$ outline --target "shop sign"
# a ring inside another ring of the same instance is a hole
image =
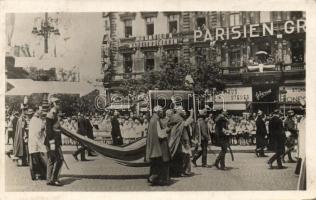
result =
[[[289,103],[300,103],[300,100],[305,100],[306,96],[306,93],[305,86],[281,86],[279,87],[279,91],[280,91],[284,89],[288,92],[285,94],[286,98],[286,102]],[[283,100],[282,95],[279,95],[279,101],[282,102]]]
[[[277,100],[277,87],[276,87],[272,85],[266,85],[262,84],[262,85],[253,86],[253,101],[256,102],[276,102]]]
[[[239,103],[248,102],[252,102],[252,88],[250,87],[236,87],[232,88],[226,88],[221,94],[217,95],[215,95],[215,102],[223,102],[223,98],[224,98],[224,102],[228,102],[226,103],[232,102]]]
[[[277,34],[277,24],[271,23],[253,24],[240,26],[224,27],[226,28],[220,27],[211,30],[207,28],[203,30],[194,30],[194,42],[201,41],[208,42],[216,40],[222,40],[237,39],[250,37],[251,38],[265,36],[271,35],[270,36]],[[285,22],[281,28],[283,29],[285,34],[291,34],[295,32],[298,33],[302,32],[306,32],[305,20],[301,19],[296,21],[290,20]],[[262,30],[262,33],[259,33],[259,30]]]

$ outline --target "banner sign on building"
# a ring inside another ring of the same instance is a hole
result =
[[[301,99],[304,100],[305,100],[306,96],[306,93],[305,86],[280,86],[279,88],[279,92],[280,91],[284,89],[287,91],[286,94],[286,102],[289,103],[299,103]],[[280,94],[279,101],[282,102],[283,100],[282,98]]]
[[[194,42],[201,41],[205,42],[209,41],[237,39],[251,37],[251,38],[256,37],[269,36],[276,35],[277,33],[278,24],[272,23],[253,24],[240,26],[225,27],[220,27],[213,29],[209,29],[205,28],[205,30],[194,30]],[[278,27],[282,30],[283,29],[285,34],[290,34],[294,33],[306,32],[305,20],[301,19],[295,21],[291,20],[287,21],[283,24],[283,27]]]
[[[238,87],[234,88],[227,88],[225,89],[223,94],[215,95],[215,102],[217,102],[219,103],[223,101],[223,96],[224,98],[224,102],[229,103],[233,102],[237,103],[252,102],[252,88],[250,87]]]

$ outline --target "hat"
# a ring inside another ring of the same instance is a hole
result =
[[[58,102],[60,101],[60,99],[55,97],[51,97],[50,100],[51,103]]]
[[[275,109],[273,112],[273,114],[280,114],[280,110],[279,109]]]
[[[260,115],[264,114],[262,113],[264,112],[260,110],[259,109],[257,114]]]
[[[153,111],[155,112],[162,111],[163,110],[161,106],[158,105],[154,107]]]
[[[203,109],[198,111],[200,113],[198,114],[203,116],[207,114],[207,113],[206,109]]]
[[[288,116],[294,116],[295,114],[296,113],[292,110],[289,110],[287,113]]]
[[[33,109],[29,108],[25,113],[26,115],[30,115],[34,114],[34,113]]]
[[[176,106],[175,109],[178,110],[184,110],[183,106]]]

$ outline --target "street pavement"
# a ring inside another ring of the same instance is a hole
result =
[[[269,170],[266,162],[269,158],[257,158],[254,153],[241,153],[244,151],[238,151],[241,147],[232,147],[233,150],[237,148],[237,153],[235,153],[235,161],[232,162],[230,155],[226,155],[226,159],[228,170],[224,171],[218,170],[214,167],[208,168],[199,167],[201,164],[201,160],[197,161],[198,167],[192,167],[194,175],[190,177],[186,177],[172,178],[172,184],[169,186],[149,186],[146,179],[149,172],[149,167],[144,167],[136,168],[119,165],[112,160],[99,155],[96,157],[88,157],[89,161],[82,162],[80,161],[75,161],[70,152],[75,147],[64,147],[65,153],[64,157],[70,169],[68,171],[64,165],[60,177],[60,179],[64,186],[60,187],[47,186],[45,181],[32,181],[30,175],[29,167],[17,167],[10,158],[6,157],[5,162],[6,169],[5,186],[5,191],[207,191],[262,190],[295,190],[297,185],[298,177],[294,175],[295,164],[291,163],[285,163],[286,169],[279,170],[275,169]],[[210,164],[214,162],[217,151],[212,151],[208,156],[208,163]],[[269,157],[273,154],[268,153]],[[254,147],[246,147],[250,149]]]

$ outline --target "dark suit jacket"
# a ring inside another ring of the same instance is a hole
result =
[[[87,120],[83,117],[79,117],[78,120],[78,131],[77,129],[78,134],[82,135],[83,136],[87,136],[86,121]]]

